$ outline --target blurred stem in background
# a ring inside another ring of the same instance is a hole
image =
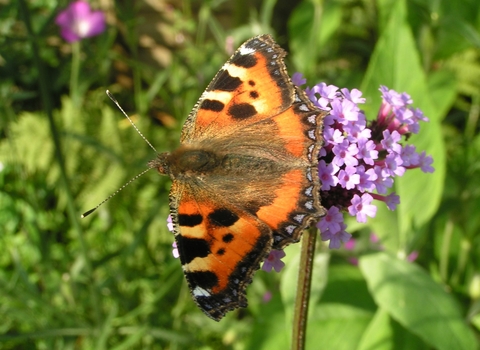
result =
[[[88,253],[88,249],[79,220],[80,216],[74,202],[73,197],[66,170],[64,157],[62,151],[62,145],[59,131],[54,121],[51,96],[46,72],[41,58],[39,52],[39,39],[31,24],[30,14],[28,6],[25,0],[19,0],[20,13],[23,17],[32,49],[34,63],[38,71],[39,77],[39,90],[44,110],[49,122],[50,129],[54,143],[54,155],[60,170],[60,177],[62,189],[66,193],[68,217],[80,243],[88,288],[89,288],[91,307],[97,326],[100,326],[101,318],[99,300],[90,257]],[[74,72],[74,67],[72,67],[72,74],[77,74],[76,78],[72,77],[71,81],[78,81],[78,68],[76,66],[77,73]],[[74,50],[80,51],[80,46],[78,45]],[[78,60],[79,52],[73,56],[77,56],[74,60]],[[74,91],[79,91],[76,87]],[[75,65],[79,66],[78,61]]]
[[[81,53],[81,41],[76,41],[71,44],[72,48],[72,60],[70,80],[70,95],[72,99],[73,103],[75,107],[79,107],[81,102],[79,84],[80,59]]]

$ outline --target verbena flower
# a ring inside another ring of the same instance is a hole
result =
[[[175,240],[172,244],[173,250],[172,249],[172,254],[174,257],[175,258],[179,258],[180,255],[177,247],[176,241]]]
[[[102,11],[92,11],[88,2],[81,0],[73,2],[64,10],[59,13],[54,22],[61,27],[61,35],[66,41],[70,43],[78,41],[84,38],[95,36],[101,34],[106,29],[105,16]]]
[[[272,250],[269,255],[268,257],[264,262],[262,268],[264,271],[269,272],[273,269],[277,272],[280,272],[281,270],[285,265],[285,264],[281,259],[286,255],[284,251],[282,250]]]
[[[327,210],[327,215],[321,219],[317,225],[321,232],[322,241],[330,240],[329,248],[339,248],[341,242],[346,242],[351,237],[345,230],[342,212],[355,217],[358,222],[366,222],[367,217],[374,217],[377,211],[376,202],[384,202],[391,211],[400,203],[399,197],[393,192],[387,195],[388,189],[392,187],[394,178],[403,175],[406,170],[418,168],[425,172],[433,172],[432,157],[416,153],[415,146],[402,144],[402,140],[406,139],[411,133],[419,133],[419,121],[428,121],[421,111],[410,106],[413,102],[408,94],[396,92],[381,85],[382,103],[376,119],[369,122],[359,107],[365,100],[359,90],[338,89],[337,87],[321,83],[305,90],[316,106],[330,112],[324,119],[324,144],[320,153],[319,166],[319,175],[322,182],[321,194],[322,204]],[[296,81],[302,81],[301,76],[297,76]],[[335,221],[331,216],[333,212],[335,216]]]

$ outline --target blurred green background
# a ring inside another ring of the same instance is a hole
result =
[[[70,45],[61,38],[54,18],[69,2],[52,0],[0,1],[0,349],[289,349],[299,245],[287,247],[286,268],[279,274],[258,272],[248,290],[249,308],[230,313],[219,324],[205,317],[192,301],[178,261],[171,255],[173,236],[167,229],[169,179],[149,171],[86,219],[79,217],[139,173],[155,155],[106,96],[108,88],[159,152],[176,148],[182,123],[214,74],[242,42],[257,34],[270,33],[289,54],[286,60],[290,73],[303,72],[310,86],[322,81],[335,86],[361,89],[367,99],[365,110],[368,119],[375,118],[380,103],[379,84],[408,93],[430,119],[410,141],[434,157],[435,174],[425,174],[413,169],[395,184],[402,203],[394,213],[379,206],[378,216],[364,225],[348,222],[356,243],[354,250],[329,251],[323,242],[317,246],[306,349],[478,349],[480,337],[480,2],[476,0],[398,0],[134,1],[91,0],[92,7],[106,12],[107,28],[103,34]],[[78,79],[71,78],[77,69]]]

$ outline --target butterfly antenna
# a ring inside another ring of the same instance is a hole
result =
[[[104,200],[98,204],[98,205],[82,214],[80,218],[84,218],[92,213],[98,208],[116,195],[126,187],[134,181],[140,177],[153,168],[154,167],[150,167],[137,175],[122,186]]]
[[[110,92],[109,90],[106,90],[106,93],[108,96],[115,104],[124,115],[126,117],[137,132],[150,147],[157,153],[158,153],[156,149],[154,147],[142,133],[123,109],[118,102]]]
[[[150,163],[148,168],[130,180],[101,202],[98,205],[82,214],[80,218],[84,218],[94,212],[98,208],[116,195],[126,187],[134,181],[143,175],[154,167]],[[128,120],[137,132],[150,147],[157,153],[157,150],[153,146],[141,132],[131,119],[123,109],[118,102],[110,92],[109,90],[106,90],[106,93],[108,96],[115,104]]]

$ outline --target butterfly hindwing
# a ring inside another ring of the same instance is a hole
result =
[[[239,209],[205,196],[205,192],[190,191],[182,184],[174,182],[172,186],[171,197],[172,219],[176,228],[175,237],[183,270],[190,288],[193,298],[202,310],[212,318],[218,320],[224,316],[227,311],[247,305],[245,289],[250,280],[253,273],[269,253],[272,243],[272,238],[270,228],[252,215]]]

